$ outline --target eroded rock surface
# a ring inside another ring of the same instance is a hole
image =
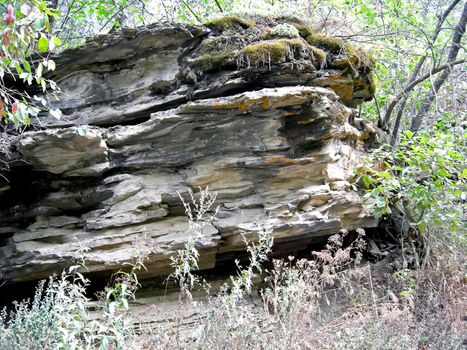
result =
[[[37,126],[40,130],[26,132],[13,143],[18,155],[7,175],[10,181],[0,183],[0,276],[11,283],[42,278],[70,264],[81,246],[91,248],[84,255],[90,271],[108,274],[133,258],[137,244],[149,245],[153,250],[147,265],[149,276],[170,274],[170,258],[188,238],[187,222],[179,196],[188,197],[188,191],[206,187],[218,193],[217,203],[220,207],[216,220],[204,226],[203,239],[199,241],[200,269],[213,268],[220,259],[227,259],[230,253],[245,249],[241,232],[252,238],[258,221],[271,220],[276,243],[299,248],[319,237],[345,230],[376,226],[376,221],[362,202],[361,195],[352,184],[354,172],[365,153],[366,142],[375,130],[357,118],[352,108],[372,96],[371,63],[363,53],[339,41],[328,42],[318,36],[312,36],[306,26],[292,24],[298,30],[280,39],[274,31],[275,22],[261,23],[240,22],[212,23],[209,27],[155,26],[97,38],[82,47],[65,52],[56,58],[58,67],[53,76],[61,88],[61,99],[51,103],[65,114],[60,121],[44,115]]]

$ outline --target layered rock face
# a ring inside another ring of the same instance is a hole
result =
[[[271,21],[247,22],[232,18],[211,23],[208,27],[168,26],[160,25],[99,37],[79,48],[65,52],[55,58],[58,66],[52,77],[61,88],[60,99],[50,103],[64,112],[61,120],[43,116],[37,123],[36,130],[26,132],[13,141],[17,153],[10,162],[10,170],[0,184],[0,276],[9,283],[43,278],[70,265],[81,247],[89,247],[82,254],[91,272],[108,274],[131,260],[142,244],[152,249],[145,274],[153,276],[170,273],[170,259],[188,238],[187,221],[179,195],[187,199],[189,191],[207,187],[217,194],[218,213],[215,220],[203,226],[203,237],[198,243],[201,269],[207,269],[245,249],[242,233],[253,240],[258,221],[272,223],[277,249],[299,249],[319,237],[354,228],[376,226],[376,221],[362,202],[361,195],[352,184],[354,172],[365,153],[366,142],[374,132],[373,128],[357,118],[352,107],[372,97],[371,64],[367,56],[336,39],[331,40],[312,33],[308,27],[296,23],[282,24]]]

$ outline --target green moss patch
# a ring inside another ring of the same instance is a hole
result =
[[[274,40],[268,40],[248,45],[242,50],[249,62],[253,62],[255,64],[266,64],[281,63],[295,58],[295,56],[302,56],[306,53],[308,45],[300,39],[278,39]]]
[[[326,61],[326,55],[325,51],[316,47],[312,46],[310,46],[310,50],[311,50],[315,59],[321,64],[321,63]]]
[[[235,16],[224,16],[226,17],[222,17],[214,19],[204,24],[207,26],[212,28],[216,28],[222,30],[235,29],[239,28],[246,29],[257,24],[253,21],[247,21]]]
[[[285,38],[295,38],[299,37],[299,32],[295,27],[291,25],[286,23],[283,23],[276,26],[271,30],[270,34],[272,37]]]
[[[355,54],[356,50],[349,44],[345,43],[343,39],[335,37],[330,37],[320,34],[314,32],[310,26],[293,23],[292,24],[298,31],[301,37],[305,39],[310,45],[335,53],[341,52],[341,51],[351,55]]]
[[[369,86],[368,90],[371,95],[374,95],[376,91],[376,83],[373,72],[370,72],[367,76],[367,81],[368,79]]]
[[[305,38],[309,36],[310,35],[314,34],[314,33],[310,26],[294,23],[290,23],[299,31],[299,35],[303,38]]]
[[[313,33],[306,37],[306,41],[311,45],[314,46],[331,51],[332,52],[337,52],[341,51],[344,47],[344,42],[343,40],[339,38],[329,37],[322,35]]]
[[[244,52],[253,60],[259,59],[265,53],[270,55],[271,59],[276,60],[287,57],[289,53],[291,48],[303,48],[303,41],[296,39],[278,39],[274,40],[264,41],[248,45],[244,48]]]
[[[201,71],[206,72],[219,70],[222,68],[229,66],[236,67],[236,55],[234,51],[222,51],[217,53],[206,53],[198,57],[191,62],[191,66],[195,67]]]

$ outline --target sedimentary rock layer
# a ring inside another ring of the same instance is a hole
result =
[[[62,109],[63,118],[59,120],[44,115],[36,123],[35,130],[26,132],[14,140],[8,180],[0,183],[0,276],[10,283],[41,278],[61,270],[72,262],[82,246],[89,248],[83,254],[90,272],[109,273],[131,260],[142,245],[151,249],[147,275],[170,274],[170,259],[188,238],[187,221],[180,198],[207,186],[217,193],[216,205],[219,209],[215,220],[203,225],[203,238],[198,241],[201,269],[211,268],[234,252],[245,249],[242,233],[253,240],[257,222],[269,221],[273,226],[276,243],[287,242],[298,248],[318,237],[346,230],[377,225],[362,201],[361,195],[352,183],[356,166],[361,163],[368,140],[374,132],[373,127],[356,118],[352,108],[372,96],[371,65],[362,53],[339,41],[340,49],[310,37],[307,27],[294,23],[289,25],[293,30],[282,38],[274,34],[275,21],[239,22],[214,22],[209,27],[153,26],[100,37],[77,49],[66,51],[55,58],[58,66],[52,77],[61,87],[60,99],[51,101],[53,107]]]

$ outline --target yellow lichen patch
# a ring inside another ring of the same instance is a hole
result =
[[[249,110],[251,107],[260,105],[264,109],[269,109],[272,104],[270,100],[267,96],[264,96],[260,99],[246,99],[231,101],[224,103],[217,101],[212,104],[212,107],[216,109],[238,109],[242,111]]]
[[[266,96],[264,96],[261,101],[261,105],[263,109],[268,109],[271,105],[271,104],[268,97]]]
[[[339,96],[340,101],[345,102],[343,103],[348,103],[352,100],[353,94],[353,87],[352,85],[340,84],[335,84],[337,85],[333,85],[327,86],[331,89]]]
[[[251,107],[252,103],[248,103],[245,101],[240,101],[242,102],[238,103],[238,107],[241,111],[245,111],[249,109]]]
[[[366,98],[367,100],[372,98],[375,92],[376,88],[376,84],[374,76],[372,72],[370,72],[365,76],[360,78],[354,79],[354,86],[356,90],[365,90],[369,93],[368,94]]]
[[[305,125],[309,124],[313,122],[313,120],[309,119],[301,119],[297,121],[297,124],[300,125]]]
[[[212,107],[216,109],[238,109],[242,111],[246,111],[247,110],[252,106],[258,102],[255,100],[235,100],[237,101],[233,101],[225,102],[225,103],[217,101],[213,102]]]
[[[300,163],[301,162],[297,159],[290,158],[283,156],[268,156],[263,159],[264,164],[269,165],[296,165]]]
[[[205,26],[217,28],[222,30],[233,29],[240,27],[244,29],[246,29],[256,24],[255,21],[250,21],[244,20],[235,16],[224,16],[226,17],[222,17],[214,19],[204,24],[207,25]]]

